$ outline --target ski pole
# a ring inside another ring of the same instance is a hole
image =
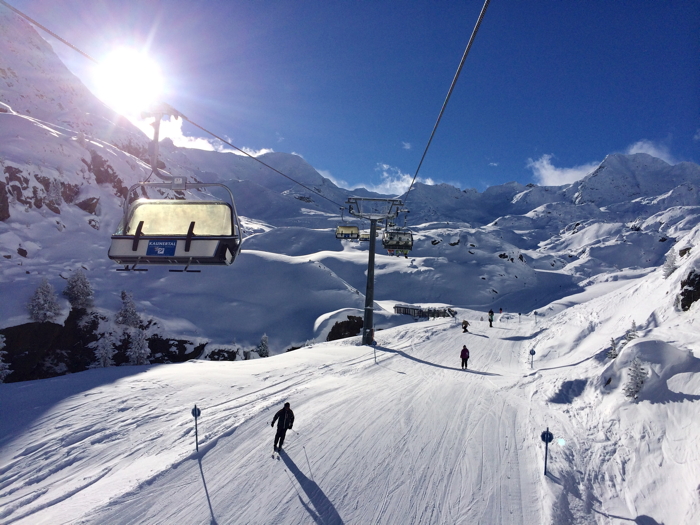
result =
[[[302,446],[303,450],[304,450],[307,462],[307,463],[311,477],[311,479],[315,482],[314,476],[313,475],[308,457],[305,446]]]

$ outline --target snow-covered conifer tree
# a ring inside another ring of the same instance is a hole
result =
[[[0,335],[0,383],[3,383],[5,378],[12,372],[9,367],[8,363],[5,363],[4,358],[7,353],[6,351],[2,350],[5,346],[5,337],[2,335]]]
[[[149,358],[151,353],[148,344],[145,331],[140,329],[135,329],[130,331],[130,342],[126,353],[129,358],[130,365],[141,365],[150,363]]]
[[[115,348],[115,343],[114,334],[111,332],[101,333],[99,339],[93,344],[94,348],[94,353],[96,360],[95,367],[108,367],[114,365],[113,357],[116,351]]]
[[[258,354],[261,358],[264,357],[269,357],[269,353],[268,336],[264,333],[259,344],[255,349]]]
[[[663,272],[664,278],[668,278],[677,268],[677,259],[675,250],[672,248],[667,252],[664,264],[663,265]]]
[[[630,366],[628,380],[623,390],[626,396],[632,398],[636,398],[642,387],[647,377],[647,373],[646,369],[642,367],[641,363],[637,357],[635,357]]]
[[[608,349],[607,357],[613,359],[614,359],[619,355],[616,343],[615,342],[614,338],[611,338],[611,346],[609,350]]]
[[[626,333],[625,337],[627,342],[628,342],[638,337],[637,331],[637,327],[635,322],[633,319],[631,327]]]
[[[51,321],[60,314],[61,310],[58,301],[58,297],[53,287],[46,278],[44,278],[27,305],[30,317],[34,322],[44,322]]]
[[[87,309],[91,307],[94,299],[94,293],[90,283],[82,269],[79,269],[74,272],[68,280],[67,285],[62,294],[67,297],[72,307],[76,309]]]
[[[60,206],[63,201],[61,191],[62,189],[61,184],[57,179],[52,179],[49,185],[47,193],[47,198],[48,202],[56,206]]]
[[[121,291],[122,306],[115,318],[115,322],[118,324],[124,325],[135,328],[140,327],[141,321],[131,294],[125,291]]]

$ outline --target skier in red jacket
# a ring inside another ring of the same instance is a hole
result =
[[[462,362],[462,369],[467,369],[468,367],[468,360],[470,355],[466,345],[463,345],[460,355]]]

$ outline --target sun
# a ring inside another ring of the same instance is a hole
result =
[[[159,101],[163,87],[163,82],[159,66],[143,53],[130,48],[119,48],[108,55],[97,68],[95,73],[96,93],[99,98],[108,105],[125,116],[137,115],[153,104]]]

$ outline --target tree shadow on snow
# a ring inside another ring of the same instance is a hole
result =
[[[310,505],[306,504],[299,493],[299,498],[302,505],[316,523],[321,525],[343,525],[344,523],[339,514],[331,502],[320,488],[315,481],[306,477],[296,465],[292,459],[283,449],[279,454],[282,459],[289,470],[294,476],[309,500]]]
[[[462,369],[461,368],[451,367],[430,362],[417,358],[399,350],[395,350],[380,346],[376,346],[376,349],[389,353],[392,353],[400,355],[405,358],[423,364],[447,370],[460,371],[461,373]],[[465,371],[476,375],[495,376],[500,376],[500,374],[484,372],[469,369]]]
[[[40,419],[54,407],[66,399],[82,395],[88,398],[92,395],[91,391],[105,385],[111,385],[127,377],[143,374],[156,367],[165,365],[143,365],[139,366],[123,366],[92,369],[72,374],[63,375],[51,378],[3,384],[0,390],[0,406],[13,407],[13,410],[4,411],[0,428],[0,442],[7,443],[23,433],[27,428],[31,427],[33,422]]]

